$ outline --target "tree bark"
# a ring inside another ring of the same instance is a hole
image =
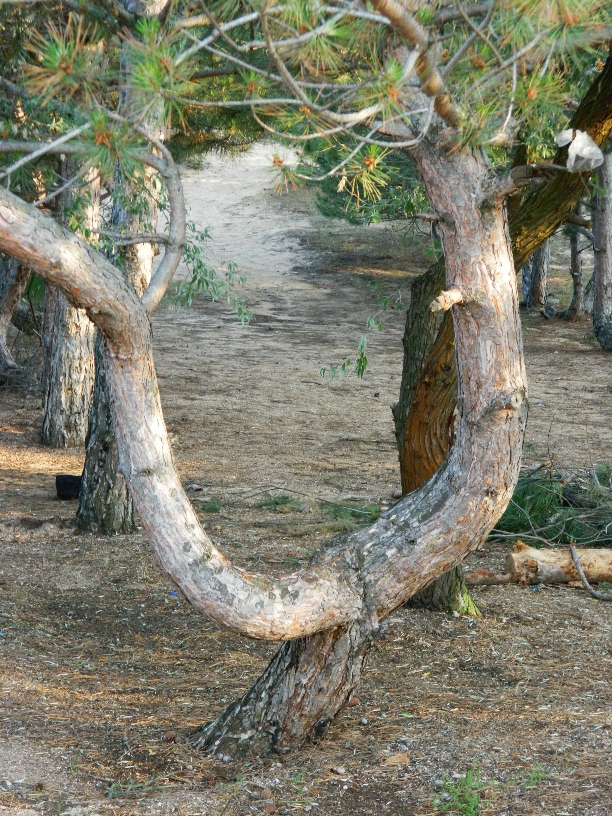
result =
[[[11,258],[4,256],[0,259],[0,384],[20,383],[24,381],[24,373],[22,368],[16,363],[8,346],[7,333],[14,312],[28,284],[31,275],[30,271]]]
[[[250,739],[255,739],[259,750],[262,743],[281,751],[308,738],[316,739],[324,723],[346,703],[352,690],[340,680],[350,674],[347,667],[361,664],[361,655],[365,653],[372,629],[358,630],[355,651],[360,660],[353,658],[347,663],[333,659],[323,667],[317,665],[317,636],[305,639],[295,646],[284,647],[252,690],[216,720],[195,734],[192,739],[195,745],[226,754],[244,753]],[[423,176],[429,183],[430,199],[438,212],[444,212],[450,224],[442,230],[447,272],[447,284],[464,292],[463,304],[453,309],[457,333],[471,330],[474,339],[483,327],[479,313],[482,302],[478,293],[483,285],[489,293],[496,270],[505,269],[504,292],[513,303],[512,336],[511,346],[520,341],[520,326],[518,320],[518,300],[502,205],[479,214],[467,212],[450,199],[455,192],[464,202],[470,198],[465,191],[466,178],[478,179],[478,162],[472,157],[440,160],[431,156],[424,147],[420,151],[419,167]],[[447,478],[453,481],[455,466],[465,453],[466,419],[470,412],[467,391],[473,399],[468,381],[470,366],[458,347],[459,384],[460,402],[456,444],[447,462],[425,486],[409,494],[392,512],[406,505],[419,506],[428,493]],[[320,689],[322,695],[306,723],[299,723],[299,730],[286,731],[288,711],[281,706],[280,715],[276,704],[267,704],[272,699],[291,699],[313,683]],[[512,399],[517,399],[515,420],[521,427],[525,417],[522,386],[519,393],[511,387],[498,404],[509,405]],[[296,674],[278,674],[278,661],[289,660],[293,647],[303,659]],[[518,366],[513,372],[523,382],[522,360],[518,346],[510,368]],[[498,233],[494,240],[487,232],[491,224],[488,218],[498,219]],[[398,586],[386,596],[394,599],[389,605],[389,611],[403,594]],[[452,526],[450,515],[446,517],[440,535],[447,536]],[[506,457],[502,470],[496,470],[500,477],[507,465],[512,471],[516,464],[514,452],[512,465]],[[328,635],[336,641],[347,636],[344,629]],[[446,571],[445,582],[456,581],[456,572]],[[446,598],[450,588],[435,581]],[[483,452],[470,459],[472,467],[476,466]],[[507,376],[509,358],[499,367]],[[367,556],[361,573],[369,574]],[[422,574],[418,584],[431,584]],[[383,617],[383,609],[377,604],[377,617]],[[423,517],[415,525],[421,534]],[[497,257],[486,258],[490,247]],[[497,335],[502,345],[510,338]],[[258,711],[255,718],[248,713],[254,707]],[[372,531],[364,535],[371,541]],[[253,706],[253,694],[259,702]],[[328,682],[329,694],[323,691]],[[327,671],[333,675],[330,683]],[[483,468],[492,466],[490,460]],[[437,568],[437,574],[446,570]],[[261,708],[267,709],[264,717]]]
[[[580,580],[570,552],[558,549],[538,549],[530,547],[519,541],[507,555],[506,568],[511,581],[523,584],[538,584],[542,583],[559,584]],[[603,548],[577,549],[579,560],[587,580],[595,582],[612,580],[612,550]]]
[[[84,311],[72,308],[62,293],[48,285],[45,291],[43,334],[44,360],[41,387],[43,398],[43,419],[41,433],[41,442],[52,447],[63,448],[81,447],[85,444],[94,380],[94,327]],[[99,225],[99,176],[94,168],[85,178],[89,200],[83,204],[83,227],[94,232]],[[63,162],[63,175],[66,179],[71,177],[76,169],[73,161],[67,160]],[[68,207],[73,197],[72,192],[67,192],[61,203],[62,207]]]
[[[541,309],[545,308],[548,298],[547,281],[548,283],[548,273],[550,258],[550,239],[546,239],[534,252],[531,258],[527,263],[523,265],[523,293],[526,307]]]
[[[593,306],[593,324],[596,337],[603,351],[612,351],[612,153],[605,154],[604,163],[597,169],[597,179],[598,183],[595,207],[593,214],[594,253],[593,290],[594,295]]]
[[[414,282],[407,314],[407,329],[404,335],[405,353],[400,400],[392,409],[394,415],[399,454],[402,495],[406,495],[424,484],[446,460],[453,441],[453,418],[456,401],[457,374],[451,311],[446,311],[438,328],[435,314],[430,307],[433,300],[443,286],[444,264],[437,264]],[[477,616],[479,612],[464,581],[463,567],[459,564],[409,600],[410,606]],[[434,346],[438,354],[426,358],[426,354],[433,346],[436,335],[445,339]]]
[[[558,318],[572,322],[575,322],[583,311],[584,307],[584,294],[582,261],[582,257],[579,247],[579,234],[577,230],[570,227],[570,271],[572,279],[573,288],[571,301],[567,309],[557,313]]]
[[[95,382],[86,445],[86,456],[76,518],[77,527],[88,530],[93,529],[108,535],[131,533],[137,530],[133,502],[119,464],[119,455],[113,425],[110,397],[108,393],[104,345],[97,341],[95,359]],[[116,173],[111,220],[111,225],[118,231],[133,233],[153,232],[157,221],[157,206],[152,193],[154,170],[145,168],[141,185],[130,185]],[[126,279],[140,297],[151,282],[154,252],[152,243],[140,243],[123,248],[120,255]],[[123,5],[132,12],[144,16],[155,16],[166,6],[166,0],[127,0]],[[124,87],[121,92],[120,111],[129,116],[136,101]],[[130,72],[131,66],[123,51],[122,58],[123,70],[126,75]],[[130,209],[129,204],[139,197],[141,204],[139,213]]]
[[[288,640],[307,637],[305,644],[291,645],[278,660],[285,669],[268,669],[259,687],[267,686],[266,699],[294,700],[286,711],[305,712],[291,724],[278,720],[278,706],[250,716],[246,700],[209,730],[225,754],[245,752],[250,743],[271,744],[270,733],[276,734],[276,749],[288,748],[317,735],[348,698],[377,622],[482,544],[507,505],[517,482],[527,409],[517,291],[502,196],[490,187],[489,171],[478,154],[469,152],[446,156],[423,139],[415,154],[433,208],[444,216],[439,229],[447,263],[447,287],[461,291],[461,301],[453,307],[459,390],[456,442],[444,466],[425,485],[404,498],[374,524],[318,550],[308,568],[276,578],[249,574],[233,566],[214,546],[201,528],[175,471],[162,415],[152,358],[150,325],[146,312],[117,269],[76,236],[69,233],[0,187],[0,248],[28,265],[65,293],[74,306],[85,307],[103,335],[107,354],[107,374],[119,446],[120,462],[141,520],[164,569],[196,609],[234,630],[253,637]],[[303,654],[293,675],[289,670],[297,661],[296,648]],[[323,642],[326,652],[315,666]],[[346,631],[350,642],[339,643]]]
[[[420,290],[442,288],[444,277],[444,263],[436,263],[414,283],[412,290],[416,306],[409,306],[404,337],[404,361],[399,401],[394,408],[396,437],[403,450],[401,468],[414,457],[425,457],[427,448],[441,451],[447,445],[448,429],[455,406],[453,378],[443,368],[435,375],[443,381],[439,386],[432,382],[431,371],[435,369],[435,361],[444,358],[449,336],[437,333],[435,319],[430,314],[419,318],[417,311],[422,308],[419,294]],[[572,174],[559,172],[550,182],[543,184],[529,195],[513,196],[508,200],[509,222],[515,268],[521,269],[541,243],[551,236],[570,216],[576,203],[584,193],[585,173]],[[587,131],[597,144],[604,145],[612,130],[612,53],[608,58],[603,69],[589,89],[571,120],[570,127]],[[426,423],[411,420],[419,429],[419,433],[412,437],[404,432],[413,395],[421,378],[423,382],[422,394],[430,396],[419,406],[422,417],[435,416],[440,436],[434,443],[430,434],[425,433]],[[554,159],[555,163],[565,163],[567,148],[561,148]],[[585,294],[585,308],[588,308],[589,282]],[[440,406],[445,406],[447,414],[441,415]]]

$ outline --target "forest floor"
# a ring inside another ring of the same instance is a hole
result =
[[[39,446],[40,400],[36,391],[2,390],[0,399],[0,816],[79,816],[177,813],[186,816],[284,814],[421,816],[445,812],[507,816],[606,816],[612,813],[612,607],[589,598],[581,588],[504,586],[474,590],[482,615],[478,620],[403,608],[388,619],[373,649],[356,704],[342,712],[321,741],[291,755],[224,763],[193,752],[174,738],[214,717],[256,679],[277,646],[235,636],[199,616],[169,588],[142,534],[106,538],[73,529],[74,504],[55,499],[54,474],[81,472],[82,451],[54,451]],[[262,144],[235,160],[212,158],[201,169],[184,171],[191,217],[211,231],[210,262],[235,261],[248,278],[245,294],[255,316],[250,326],[241,326],[226,305],[201,301],[179,313],[162,305],[154,321],[157,368],[178,470],[207,531],[227,555],[250,570],[283,572],[304,564],[319,543],[381,505],[389,505],[400,486],[390,407],[397,397],[402,357],[403,310],[387,309],[382,330],[369,332],[369,367],[363,381],[351,376],[331,382],[318,372],[351,356],[383,297],[408,296],[411,278],[429,264],[425,242],[393,226],[361,227],[323,218],[314,208],[312,191],[276,197],[270,168],[272,147]],[[524,312],[523,321],[531,403],[525,462],[550,461],[570,470],[612,462],[612,356],[601,353],[584,321],[574,325]],[[551,288],[565,306],[570,285],[564,238],[555,247]],[[470,559],[473,565],[499,569],[508,546],[496,543]],[[17,339],[20,354],[37,356]]]

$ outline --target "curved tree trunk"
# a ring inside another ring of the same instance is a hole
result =
[[[392,408],[399,451],[399,455],[402,495],[407,495],[425,483],[446,460],[454,438],[453,421],[456,402],[457,371],[454,356],[454,341],[451,313],[447,311],[438,327],[437,315],[430,308],[432,300],[444,286],[444,264],[436,263],[413,283],[404,336],[404,362],[399,402]],[[477,616],[479,612],[465,583],[462,565],[458,565],[411,598],[409,602],[410,606]]]
[[[94,327],[84,310],[73,309],[63,294],[52,287],[47,285],[45,292],[43,335],[44,360],[41,387],[43,398],[43,419],[41,433],[41,442],[52,447],[63,448],[81,447],[85,444],[94,380]],[[84,211],[82,215],[84,229],[94,231],[99,225],[99,175],[93,168],[85,177],[88,201],[83,203]],[[75,174],[75,165],[73,161],[63,161],[63,175],[66,179]],[[74,194],[68,191],[62,201],[64,207],[69,206]]]
[[[424,140],[418,147],[417,161],[435,211],[446,214],[440,230],[447,263],[447,283],[459,296],[453,309],[458,367],[459,404],[456,441],[445,465],[423,486],[406,497],[374,524],[319,550],[308,568],[276,578],[249,574],[235,567],[219,553],[201,528],[175,471],[162,415],[152,358],[150,324],[145,310],[114,267],[81,240],[0,187],[0,248],[32,267],[64,292],[75,306],[85,307],[104,336],[108,364],[107,373],[123,470],[140,517],[163,567],[195,608],[235,630],[254,637],[289,640],[306,637],[304,642],[287,646],[265,674],[254,693],[261,705],[236,705],[209,731],[224,754],[245,752],[251,743],[286,749],[320,733],[350,695],[377,622],[482,544],[509,501],[518,478],[526,414],[525,383],[517,293],[501,188],[493,185],[479,154],[442,156]]]
[[[371,615],[350,627],[329,632],[323,645],[320,634],[284,646],[252,689],[214,722],[205,726],[192,737],[193,744],[223,754],[244,754],[253,743],[258,751],[265,745],[277,751],[286,750],[306,739],[317,739],[328,720],[349,700],[375,627]],[[481,414],[477,408],[478,423],[488,424],[486,417],[494,404],[508,406],[508,416],[512,413],[514,431],[511,446],[522,438],[525,417],[523,370],[520,348],[520,327],[518,319],[518,301],[502,203],[488,211],[469,212],[448,198],[458,191],[463,202],[469,199],[465,187],[478,182],[478,163],[473,157],[431,161],[426,149],[422,147],[419,167],[433,189],[429,196],[437,210],[445,213],[452,226],[441,230],[447,265],[447,286],[460,289],[464,297],[462,305],[454,309],[457,336],[469,331],[483,353],[484,325],[493,315],[482,321],[480,292],[487,289],[487,313],[492,304],[488,299],[503,269],[503,292],[492,298],[498,305],[501,298],[512,304],[511,330],[494,331],[497,341],[506,348],[503,357],[512,346],[512,364],[507,357],[499,370],[503,379],[512,371],[513,386],[508,389],[509,381]],[[457,488],[460,492],[470,468],[477,468],[484,451],[465,459],[468,424],[474,421],[472,388],[478,380],[470,375],[471,364],[458,348],[460,406],[456,444],[446,463],[425,486],[409,495],[392,511],[399,523],[403,507],[411,507],[416,514],[408,524],[417,538],[430,521],[431,501],[446,503],[450,496],[436,491],[448,478],[448,488],[458,476]],[[365,547],[361,572],[366,582],[366,608],[375,606],[378,620],[398,604],[400,597],[413,596],[415,592],[390,586],[385,594],[390,604],[382,604],[370,581],[369,547],[376,548],[378,542],[370,530],[360,534]],[[516,473],[520,456],[506,451],[503,464],[488,460],[485,471],[492,467],[503,482],[509,472]],[[308,718],[296,717],[293,700],[308,696]],[[443,526],[437,534],[443,538],[453,531],[452,513],[446,505]],[[448,584],[456,580],[454,570],[447,571],[443,583],[434,582],[446,597],[449,591]],[[422,586],[432,583],[421,574],[418,583]],[[488,232],[493,223],[497,223],[495,239]],[[498,488],[494,488],[488,498],[499,497]],[[375,569],[393,571],[389,563]],[[482,380],[481,384],[487,391],[493,385]],[[445,571],[440,564],[430,575]],[[487,257],[489,247],[494,257]]]
[[[603,351],[612,351],[612,154],[608,153],[605,157],[604,162],[598,169],[597,174],[598,185],[593,220],[594,248],[593,295],[593,324],[596,337]]]
[[[24,376],[24,371],[16,363],[8,346],[7,333],[13,315],[27,287],[31,275],[30,271],[11,258],[4,256],[0,260],[0,384],[22,383]]]
[[[406,423],[413,394],[420,379],[423,386],[422,394],[429,395],[422,407],[421,414],[436,416],[436,426],[440,431],[440,438],[429,444],[430,448],[443,449],[447,438],[447,428],[454,409],[453,399],[454,383],[448,372],[440,370],[435,376],[441,379],[440,386],[431,381],[430,367],[423,359],[439,360],[444,358],[449,337],[435,334],[435,318],[428,314],[421,320],[415,320],[410,313],[410,305],[403,341],[405,351],[400,398],[394,409],[397,442],[410,446],[410,457],[417,451],[427,449],[422,434],[412,438],[405,433],[401,423]],[[541,243],[551,236],[570,216],[577,202],[584,193],[585,173],[558,173],[551,181],[542,185],[530,194],[513,196],[508,201],[509,224],[515,268],[521,269]],[[612,53],[602,71],[592,84],[571,121],[570,127],[587,131],[599,146],[604,145],[612,131]],[[444,270],[443,263],[433,265],[427,273],[415,282],[424,281],[413,292],[418,296],[419,291],[426,286],[433,287],[443,280]],[[567,148],[561,148],[555,158],[554,162],[564,164]],[[585,289],[585,310],[589,309],[592,280]],[[445,422],[439,415],[439,405],[445,405],[448,411]],[[417,353],[411,358],[410,349],[417,349]]]

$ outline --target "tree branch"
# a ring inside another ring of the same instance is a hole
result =
[[[397,0],[372,0],[373,7],[380,13],[388,18],[396,32],[403,36],[412,48],[419,50],[420,54],[416,64],[416,71],[420,81],[423,92],[428,96],[434,99],[434,107],[436,112],[450,127],[456,127],[460,125],[463,117],[459,108],[452,101],[431,52],[431,45],[427,31],[417,21]]]
[[[573,562],[580,579],[589,595],[596,599],[607,602],[612,602],[612,593],[607,593],[598,590],[594,590],[587,579],[581,566],[578,554],[574,543],[570,543],[570,549]]]

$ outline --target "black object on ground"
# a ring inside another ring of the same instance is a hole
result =
[[[58,499],[65,500],[78,499],[81,487],[82,477],[81,475],[74,475],[60,474],[56,476],[56,490]]]

